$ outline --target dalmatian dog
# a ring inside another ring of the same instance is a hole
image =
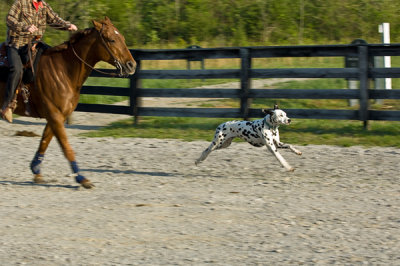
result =
[[[229,121],[222,124],[217,127],[214,138],[212,142],[207,149],[205,149],[199,158],[194,162],[197,165],[205,160],[212,151],[228,147],[234,138],[238,137],[246,141],[256,147],[260,147],[267,146],[268,149],[276,158],[287,171],[294,171],[294,168],[288,164],[288,163],[278,151],[278,148],[284,148],[288,149],[300,156],[302,153],[291,145],[283,143],[280,140],[278,127],[281,125],[289,125],[291,121],[283,110],[279,109],[278,105],[274,105],[274,109],[262,109],[263,113],[267,115],[262,119],[251,121]]]

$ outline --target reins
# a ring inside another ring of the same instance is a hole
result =
[[[106,43],[102,35],[103,27],[104,29],[104,24],[102,24],[102,27],[100,31],[95,31],[99,33],[99,34],[103,44],[107,51],[111,56],[115,63],[116,67],[120,72],[119,74],[114,73],[110,73],[99,70],[95,68],[89,64],[78,55],[72,44],[73,43],[70,43],[72,50],[75,56],[83,63],[92,70],[105,75],[113,76],[113,77],[117,76],[122,77],[123,75],[122,71],[123,71],[122,65],[120,62],[114,55]],[[49,26],[60,29],[66,27],[58,24],[46,24]]]
[[[100,36],[103,44],[106,49],[109,53],[113,59],[116,66],[116,68],[120,70],[119,76],[121,76],[123,75],[122,70],[122,66],[120,62],[114,55],[106,43],[102,35],[103,27],[104,29],[104,24],[102,24],[102,27],[99,33]]]
[[[72,50],[75,56],[83,63],[91,69],[99,73],[115,77],[116,76],[122,77],[123,75],[122,70],[122,66],[119,60],[117,59],[116,58],[106,43],[101,33],[102,33],[104,25],[103,23],[100,31],[95,31],[99,33],[99,34],[103,44],[107,51],[111,56],[113,59],[116,66],[116,67],[120,72],[119,74],[113,73],[109,73],[99,70],[95,68],[89,64],[78,55],[75,50],[72,44],[73,43],[70,43]]]
[[[74,54],[78,59],[92,70],[93,70],[99,73],[111,76],[119,76],[119,74],[113,73],[108,73],[97,69],[92,66],[82,59],[76,52],[72,44],[71,43],[71,47]]]

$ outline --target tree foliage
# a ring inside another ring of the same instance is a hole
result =
[[[354,38],[362,38],[371,43],[380,43],[378,25],[388,21],[391,25],[392,42],[399,42],[400,28],[398,14],[400,10],[397,0],[251,0],[118,0],[88,0],[84,1],[68,0],[48,0],[47,2],[64,18],[69,20],[81,28],[91,27],[91,19],[108,16],[125,36],[128,45],[138,47],[143,46],[172,44],[176,47],[184,47],[190,44],[204,44],[210,46],[279,45],[350,43]],[[44,40],[54,45],[68,38],[68,33],[49,30]],[[14,0],[0,0],[0,17],[5,18],[10,6]],[[5,19],[0,25],[0,34],[5,40],[6,30]]]

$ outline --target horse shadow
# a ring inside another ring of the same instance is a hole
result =
[[[35,183],[31,181],[16,181],[2,180],[1,182],[0,180],[0,185],[5,185],[23,186],[30,187],[38,187],[57,188],[61,188],[72,189],[76,190],[80,188],[82,186],[78,185],[67,185],[53,184],[51,183],[55,181],[50,181],[46,183],[40,184]]]
[[[170,177],[175,175],[171,173],[159,172],[147,172],[130,170],[126,170],[110,169],[80,169],[81,172],[85,172],[102,173],[124,174],[131,175],[129,174],[136,175],[145,175],[159,177]]]
[[[97,130],[105,126],[90,125],[86,125],[70,124],[65,124],[65,128],[68,129],[69,129],[87,130],[88,131],[93,130]],[[36,126],[42,126],[44,127],[47,123],[45,120],[41,121],[26,121],[22,120],[14,119],[13,123],[16,124],[23,125],[27,125],[27,126],[31,125]]]
[[[0,185],[4,186],[9,185],[25,187],[36,187],[57,188],[61,188],[74,190],[78,190],[82,187],[79,185],[67,185],[57,184],[55,180],[50,180],[45,183],[39,184],[32,181],[17,181],[5,180],[1,180]],[[109,169],[81,169],[81,172],[104,173],[122,174],[145,175],[159,177],[170,177],[175,176],[171,173],[159,172],[148,172],[129,170],[121,171],[123,170]]]

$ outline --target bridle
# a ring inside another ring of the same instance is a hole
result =
[[[111,76],[117,76],[121,77],[124,76],[123,72],[123,68],[121,62],[116,58],[107,44],[102,34],[104,26],[104,24],[102,24],[102,27],[100,31],[97,31],[95,28],[95,31],[99,33],[100,38],[102,41],[102,43],[114,61],[115,66],[119,71],[119,73],[118,74],[114,73],[109,73],[102,71],[99,70],[95,68],[89,64],[78,55],[75,50],[72,44],[73,43],[70,43],[72,50],[75,56],[83,63],[91,69],[99,73]]]

